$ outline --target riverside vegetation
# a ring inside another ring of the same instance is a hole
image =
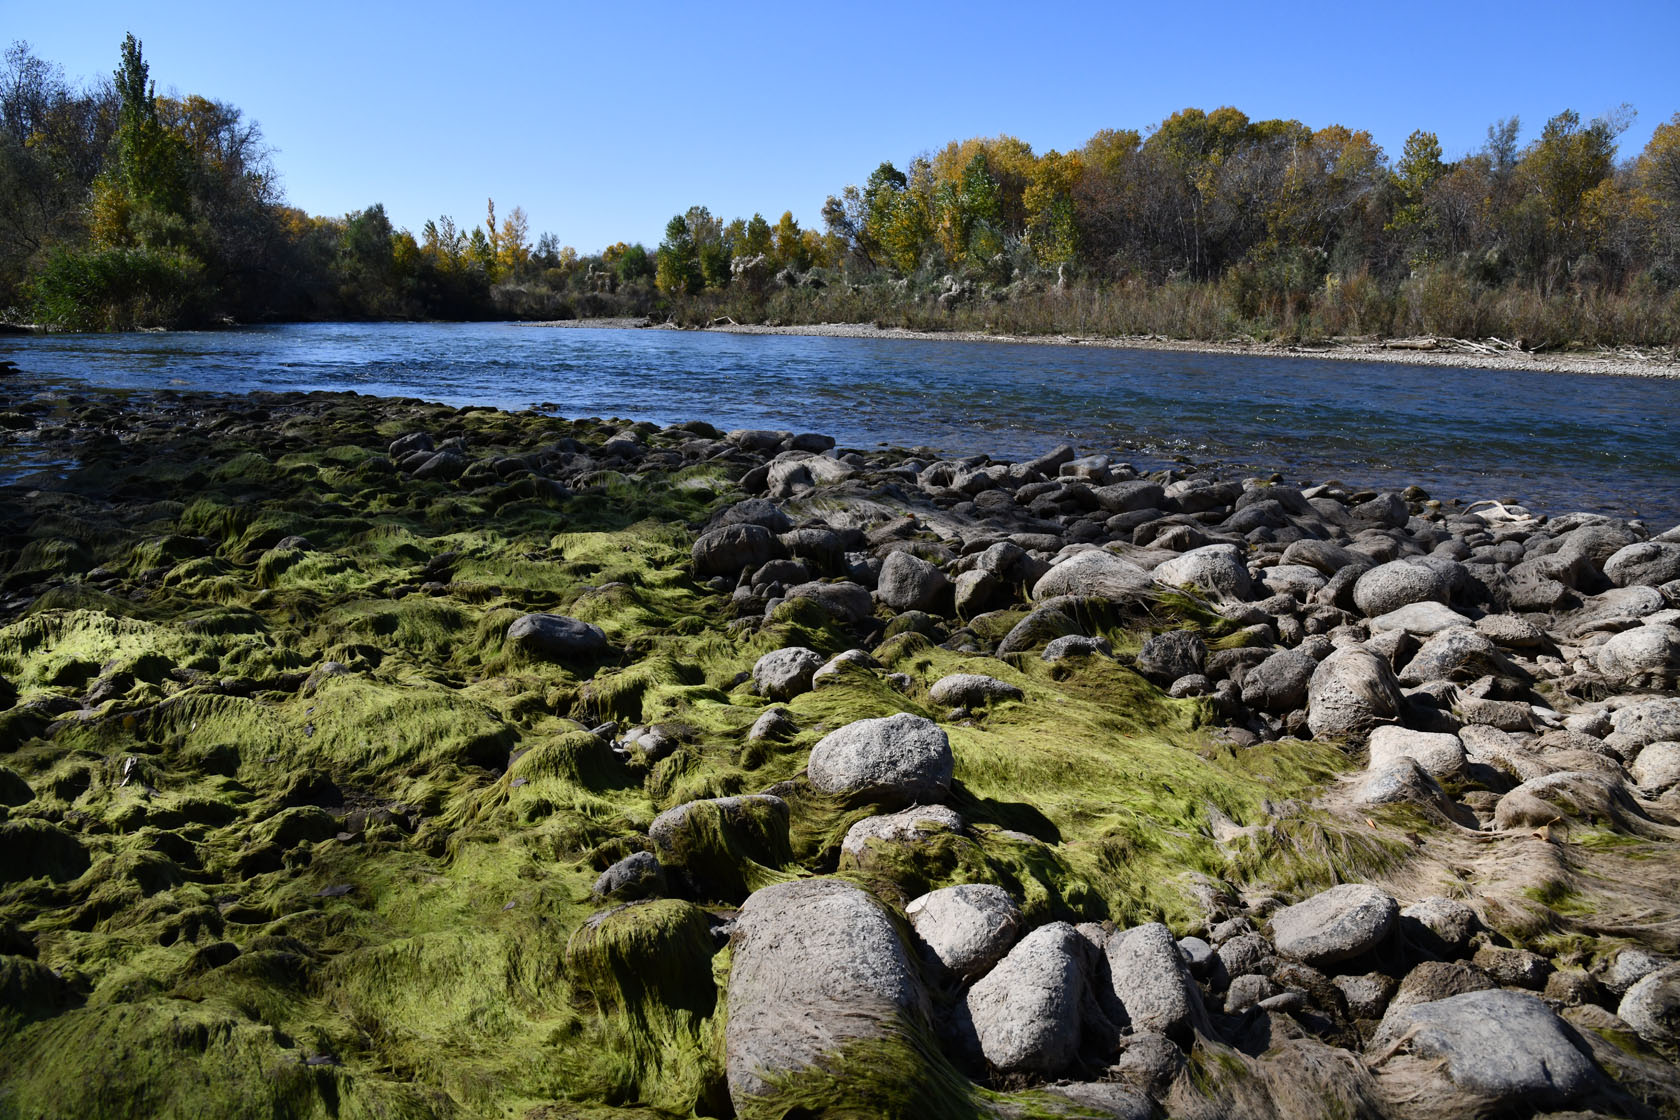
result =
[[[838,449],[822,435],[579,419],[336,394],[70,392],[17,379],[0,426],[9,469],[0,519],[0,1116],[1251,1116],[1680,1115],[1680,903],[1671,876],[1680,832],[1680,532],[1602,517],[1249,479],[1189,466],[1142,477],[1121,462],[1060,447],[1029,463]]]
[[[1393,161],[1359,128],[1250,118],[1234,107],[1181,110],[1146,131],[1103,129],[1076,151],[1039,153],[1014,136],[953,141],[900,167],[887,161],[822,204],[820,228],[802,228],[792,215],[726,219],[699,205],[671,218],[657,248],[623,242],[584,256],[546,232],[534,240],[519,207],[470,226],[442,216],[415,233],[395,227],[379,203],[343,216],[312,216],[286,205],[259,129],[236,107],[200,95],[157,97],[138,41],[129,36],[113,80],[79,91],[20,42],[7,53],[0,75],[0,306],[7,321],[78,330],[320,319],[651,317],[681,323],[868,323],[932,330],[1294,341],[1381,336],[1495,337],[1513,349],[1680,344],[1680,115],[1659,126],[1642,153],[1618,161],[1617,139],[1633,118],[1629,107],[1589,121],[1565,109],[1525,145],[1516,118],[1493,124],[1483,149],[1449,161],[1433,133],[1417,130]]]

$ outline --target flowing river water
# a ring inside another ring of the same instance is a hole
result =
[[[662,424],[701,418],[722,428],[759,427],[825,432],[849,447],[928,447],[947,455],[1034,456],[1062,442],[1113,455],[1147,470],[1183,461],[1282,475],[1293,484],[1337,478],[1356,487],[1399,488],[1416,482],[1438,498],[1515,499],[1540,512],[1583,510],[1646,518],[1654,532],[1680,521],[1680,380],[1411,366],[1404,364],[1041,345],[613,329],[558,330],[519,324],[299,324],[205,332],[0,337],[0,353],[32,379],[137,390],[342,390],[516,409],[538,406],[565,416],[623,417]]]

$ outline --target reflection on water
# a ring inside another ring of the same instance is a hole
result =
[[[1441,497],[1517,497],[1538,508],[1601,510],[1670,524],[1680,519],[1680,466],[1673,452],[1680,423],[1680,381],[1489,371],[1237,355],[1227,356],[1056,346],[734,335],[646,330],[556,330],[510,324],[307,324],[200,333],[6,338],[0,350],[29,373],[132,388],[348,390],[517,409],[548,401],[560,415],[622,417],[663,423],[702,418],[722,427],[768,427],[827,432],[851,447],[926,446],[947,454],[1035,455],[1064,440],[1153,468],[1179,457],[1286,475],[1292,481],[1340,478],[1352,484],[1391,487],[1415,482]]]

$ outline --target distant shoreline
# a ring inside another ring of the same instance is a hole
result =
[[[1005,335],[971,331],[939,332],[877,327],[871,324],[835,323],[777,326],[729,323],[701,328],[683,328],[636,318],[601,318],[528,322],[523,325],[549,328],[690,330],[743,335],[789,335],[815,337],[1078,346],[1088,348],[1334,360],[1490,370],[1680,379],[1680,359],[1655,349],[1623,348],[1612,351],[1565,353],[1515,351],[1486,353],[1454,348],[1457,340],[1439,340],[1437,349],[1411,348],[1424,345],[1421,340],[1347,341],[1315,345],[1177,340],[1156,336]]]

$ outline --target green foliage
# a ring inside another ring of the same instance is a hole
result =
[[[129,330],[145,327],[178,327],[199,321],[208,297],[203,264],[184,252],[137,247],[56,249],[32,283],[34,313],[38,321],[61,330]]]

